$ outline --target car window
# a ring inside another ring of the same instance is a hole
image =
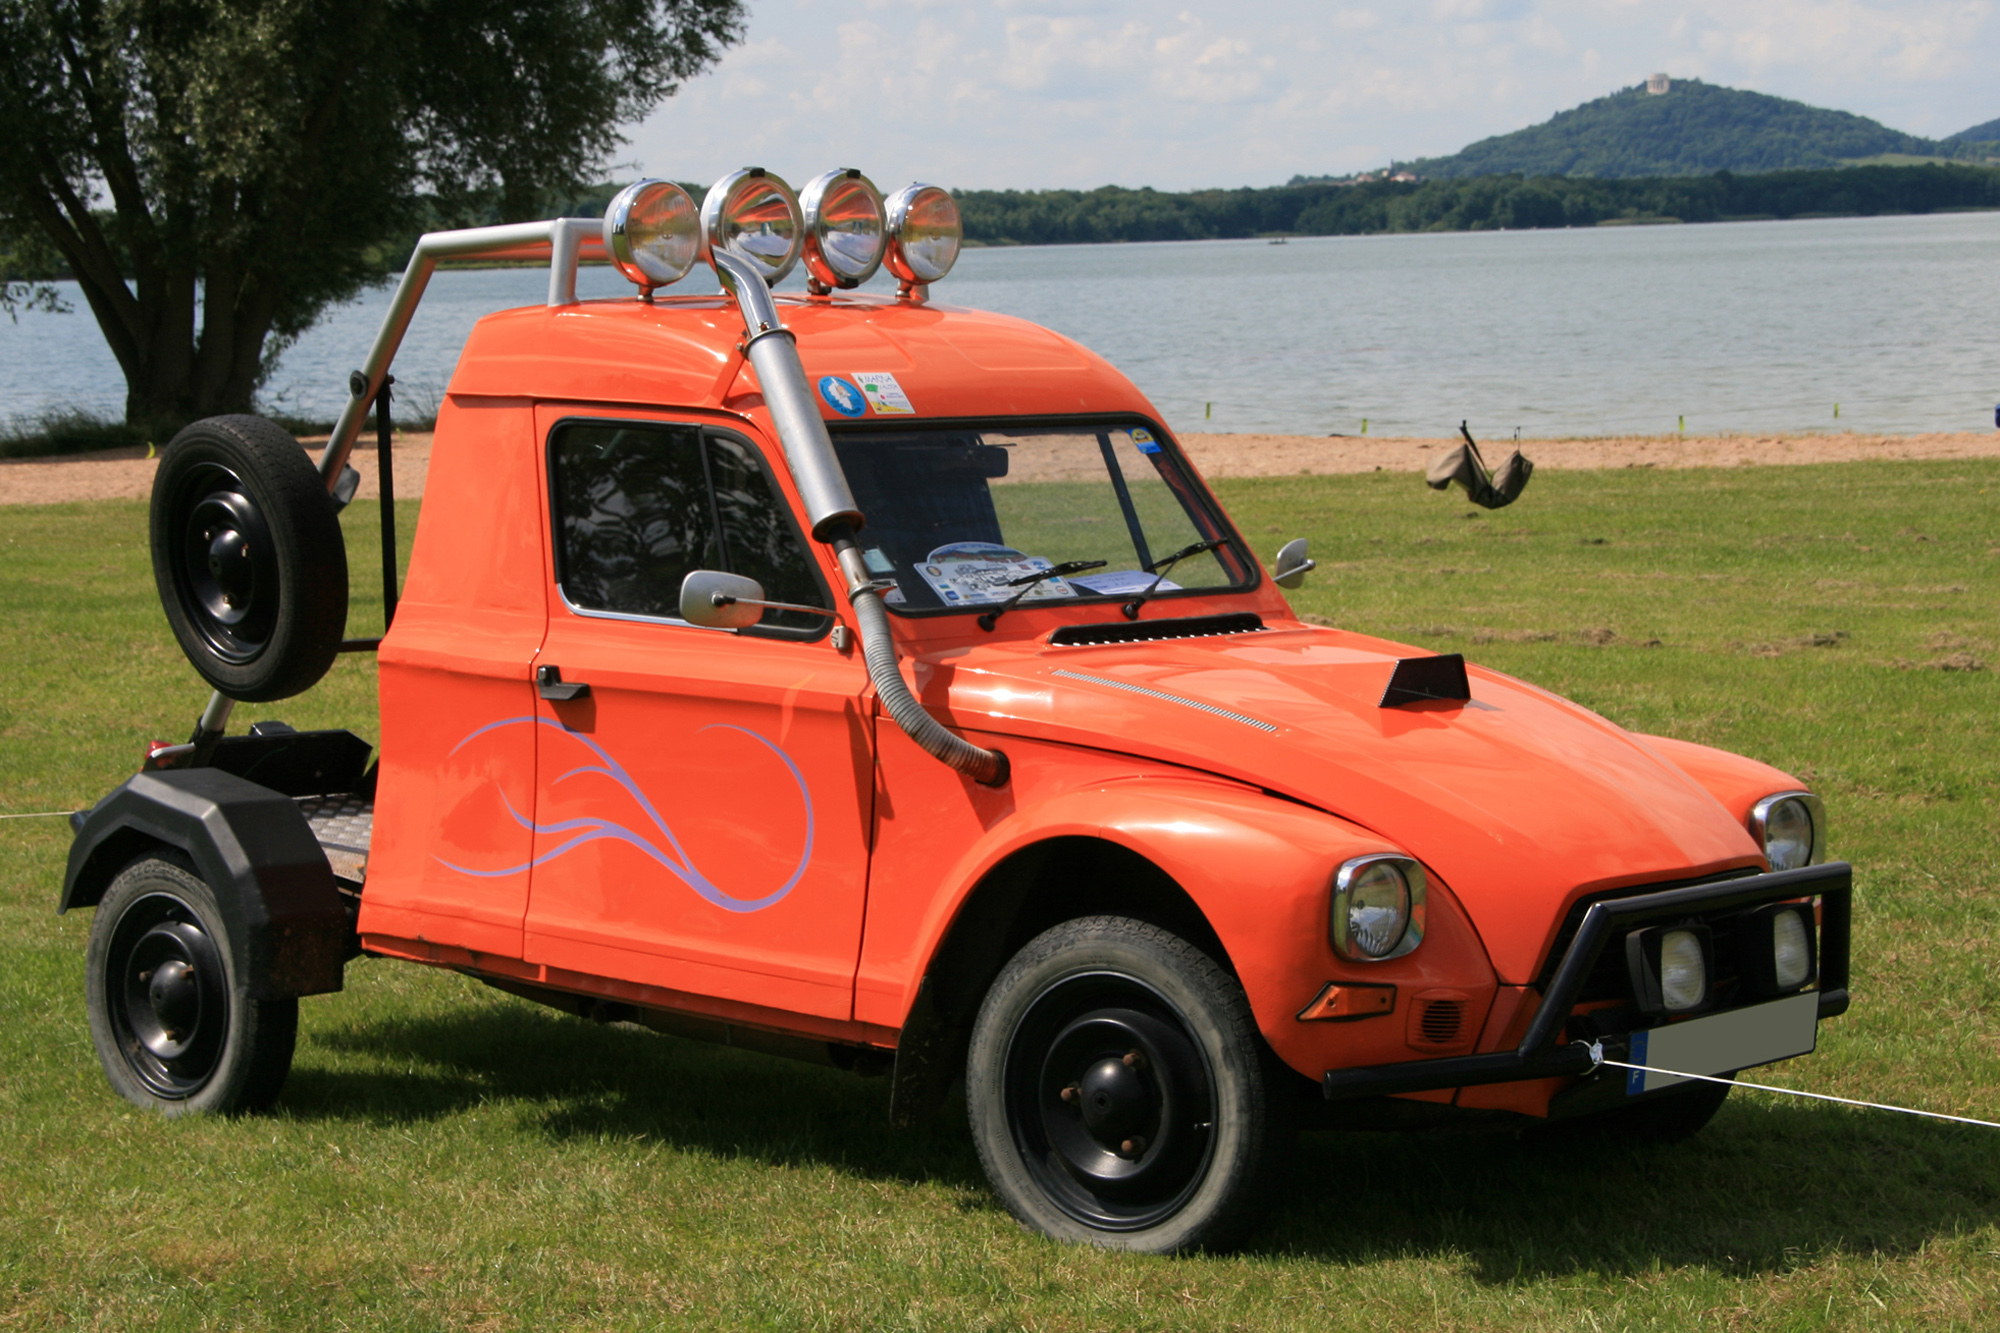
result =
[[[770,600],[825,606],[825,593],[759,455],[743,441],[689,424],[572,421],[559,424],[551,436],[549,453],[558,581],[567,602],[582,611],[679,620],[679,586],[688,572],[700,568],[725,570],[758,579]],[[815,633],[831,622],[808,613],[767,611],[756,628]]]

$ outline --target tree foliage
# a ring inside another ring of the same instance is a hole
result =
[[[430,215],[447,222],[493,207],[521,217],[550,195],[582,191],[620,140],[616,125],[642,116],[740,37],[743,0],[0,0],[0,120],[9,130],[0,165],[0,237],[37,236],[75,277],[128,381],[127,419],[169,420],[247,409],[271,348],[297,336],[326,308],[381,276],[372,248]]]
[[[1445,179],[1498,174],[1619,178],[1692,175],[1722,171],[1751,172],[1828,167],[1885,154],[1924,156],[1984,156],[1968,144],[1935,141],[1896,131],[1864,117],[1758,93],[1684,79],[1663,94],[1651,95],[1639,84],[1560,113],[1544,123],[1473,143],[1454,155],[1398,164],[1425,179]]]
[[[1423,231],[1549,228],[1664,219],[1694,222],[1833,214],[1927,213],[1945,209],[2000,208],[2000,169],[1951,164],[1627,179],[1500,175],[1416,183],[1381,181],[1352,185],[1319,184],[1178,194],[1110,187],[1092,191],[965,191],[958,195],[969,241],[991,244],[1065,244],[1090,242],[1244,238],[1271,233],[1338,235]]]

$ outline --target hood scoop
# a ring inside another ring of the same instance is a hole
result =
[[[1380,703],[1380,708],[1390,708],[1421,701],[1436,700],[1470,701],[1469,683],[1462,654],[1453,653],[1417,658],[1402,659],[1397,662]]]
[[[1265,626],[1258,614],[1245,612],[1211,616],[1176,618],[1124,623],[1116,622],[1064,626],[1053,632],[1048,642],[1055,646],[1096,645],[1142,642],[1237,634],[1264,630]]]

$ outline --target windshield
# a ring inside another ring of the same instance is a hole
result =
[[[866,524],[859,537],[868,568],[878,580],[895,583],[883,600],[901,613],[947,611],[998,604],[1023,593],[1021,605],[1136,597],[1155,585],[1153,597],[1246,586],[1253,574],[1229,545],[1188,554],[1166,567],[1176,552],[1229,536],[1149,427],[1120,423],[1027,429],[995,427],[836,433],[835,447]],[[1046,574],[1060,565],[1103,562],[1101,566],[1074,573]]]

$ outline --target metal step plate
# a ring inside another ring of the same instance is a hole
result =
[[[352,793],[300,798],[297,802],[318,842],[326,852],[336,878],[358,885],[363,882],[372,831],[373,800]]]

